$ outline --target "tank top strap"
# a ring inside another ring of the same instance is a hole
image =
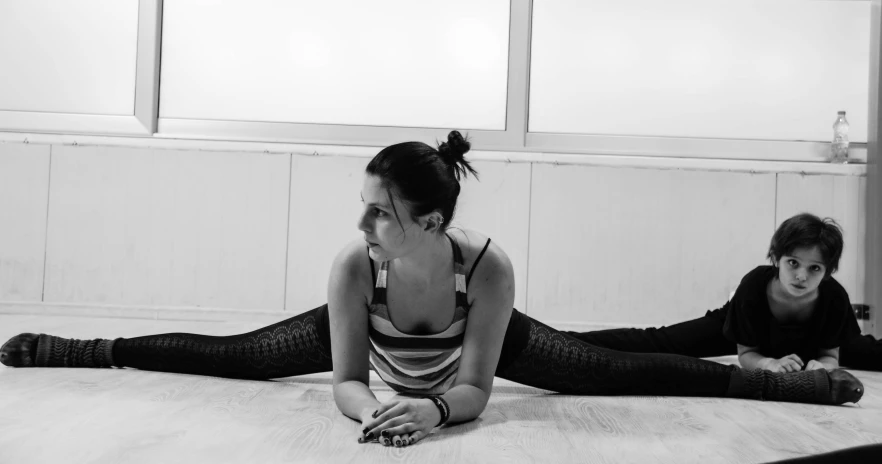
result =
[[[371,302],[371,306],[379,305],[386,305],[387,280],[388,268],[388,261],[381,262],[379,271],[377,274],[376,282],[374,288]]]
[[[452,246],[454,257],[455,288],[456,290],[456,306],[467,311],[469,307],[467,300],[467,294],[466,273],[461,249],[455,240],[449,235],[447,236]]]
[[[467,310],[468,309],[467,296],[466,273],[463,261],[462,251],[456,242],[450,235],[446,235],[451,244],[453,252],[454,262],[456,301],[457,306]],[[389,261],[383,261],[380,265],[380,269],[377,275],[371,302],[371,306],[379,304],[385,305],[387,302],[386,298],[387,286],[387,280]],[[373,270],[373,261],[371,261],[371,266]]]

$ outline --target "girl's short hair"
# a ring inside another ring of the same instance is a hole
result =
[[[822,219],[810,213],[801,213],[786,220],[780,225],[772,237],[767,257],[775,264],[782,256],[791,254],[796,248],[809,248],[817,246],[824,262],[826,273],[825,277],[828,277],[837,270],[844,246],[842,231],[839,225],[831,218]]]

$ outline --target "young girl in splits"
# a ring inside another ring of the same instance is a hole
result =
[[[334,399],[341,413],[363,424],[358,441],[378,440],[385,445],[405,446],[417,442],[442,423],[471,421],[480,415],[487,403],[495,376],[547,390],[576,395],[677,395],[747,398],[829,404],[859,401],[864,388],[856,378],[842,369],[779,373],[735,367],[678,355],[624,353],[596,347],[551,328],[512,309],[515,288],[512,266],[506,254],[490,239],[468,229],[448,230],[460,190],[459,180],[468,173],[476,174],[464,157],[470,144],[455,130],[437,149],[416,141],[383,148],[367,165],[361,194],[364,207],[357,224],[364,237],[348,245],[336,257],[328,284],[328,304],[265,328],[244,334],[222,337],[175,333],[126,339],[73,340],[42,334],[22,334],[11,339],[0,350],[3,364],[22,367],[130,367],[147,370],[250,379],[270,379],[332,370]],[[381,404],[368,387],[371,367],[393,389],[406,395]]]
[[[731,300],[719,309],[707,312],[704,317],[667,327],[640,329],[617,329],[569,334],[591,344],[622,351],[654,353],[670,353],[698,357],[707,357],[738,354],[742,367],[760,368],[776,372],[788,372],[826,368],[833,369],[842,365],[853,368],[882,371],[882,343],[868,335],[861,335],[846,291],[831,275],[837,270],[843,247],[842,233],[835,221],[808,214],[799,214],[784,221],[773,235],[768,253],[772,265],[757,267],[744,277]]]

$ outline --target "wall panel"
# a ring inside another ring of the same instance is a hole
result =
[[[122,148],[55,146],[53,156],[47,248],[46,302],[281,310],[284,302],[284,288],[289,156],[233,153]]]
[[[529,314],[546,321],[623,323],[628,324],[667,324],[702,315],[706,309],[720,307],[747,272],[763,262],[774,219],[775,175],[769,174],[604,168],[573,166],[535,165],[533,172],[529,264]]]
[[[42,300],[45,239],[46,235],[46,212],[49,183],[50,145],[0,144],[0,225],[0,300],[37,302]]]

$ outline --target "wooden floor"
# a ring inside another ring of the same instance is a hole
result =
[[[826,406],[724,399],[651,397],[579,397],[555,395],[497,379],[489,405],[477,421],[440,429],[417,445],[401,448],[357,443],[359,425],[338,412],[333,401],[329,374],[262,382],[147,372],[130,369],[13,369],[0,365],[0,463],[139,463],[414,462],[422,464],[471,462],[608,463],[741,463],[764,462],[882,442],[882,373],[853,371],[864,383],[867,391],[860,406]],[[0,342],[20,332],[40,332],[78,338],[130,336],[168,332],[190,332],[221,335],[249,331],[264,324],[0,315]],[[371,386],[381,400],[392,398],[394,393],[374,377]],[[717,360],[734,363],[734,356]]]

